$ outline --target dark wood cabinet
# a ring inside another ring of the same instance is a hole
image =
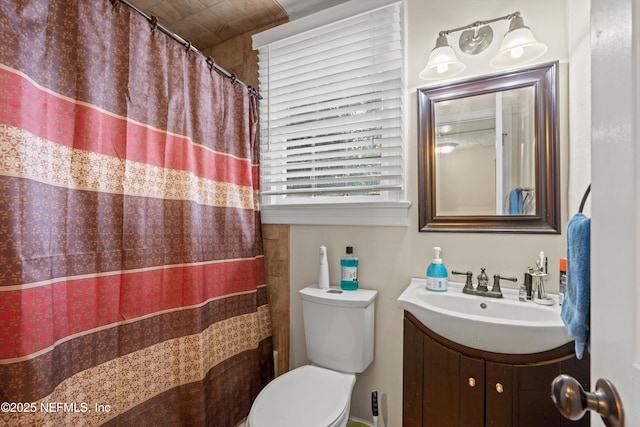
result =
[[[551,382],[559,374],[566,373],[579,380],[585,389],[589,389],[589,360],[587,355],[581,360],[576,360],[572,343],[550,351],[528,355],[510,355],[481,351],[463,346],[443,338],[424,326],[409,313],[405,312],[404,330],[403,383],[403,427],[481,427],[485,426],[508,427],[543,427],[589,426],[589,416],[574,422],[563,418],[556,409],[550,397]]]

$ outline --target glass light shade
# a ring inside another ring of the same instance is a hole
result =
[[[529,28],[525,26],[521,17],[518,16],[512,19],[509,30],[505,35],[500,47],[498,54],[490,60],[490,65],[495,68],[504,68],[524,64],[540,57],[547,51],[547,46],[537,41]]]
[[[433,80],[450,77],[458,74],[466,68],[465,64],[459,61],[452,48],[447,44],[446,36],[443,35],[438,37],[436,46],[431,52],[427,63],[423,70],[419,73],[419,78],[426,80]]]
[[[456,148],[458,144],[453,142],[448,142],[450,143],[445,143],[437,144],[436,147],[436,153],[446,154],[450,153]]]

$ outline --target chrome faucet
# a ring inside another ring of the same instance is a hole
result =
[[[502,279],[517,282],[517,278],[509,277],[503,277],[498,274],[494,274],[494,282],[491,290],[488,289],[489,278],[485,271],[485,268],[481,268],[481,273],[477,276],[478,282],[476,289],[473,287],[472,280],[473,273],[470,271],[464,272],[452,271],[451,274],[466,275],[466,281],[462,291],[467,294],[498,298],[504,298],[500,288],[500,279]]]

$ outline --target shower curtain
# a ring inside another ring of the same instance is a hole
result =
[[[203,58],[170,39],[133,10],[115,0],[1,0],[0,5],[0,403],[0,425],[233,426],[246,416],[256,394],[273,377],[273,357],[258,206],[258,169],[255,143],[256,99],[245,87],[214,72]]]

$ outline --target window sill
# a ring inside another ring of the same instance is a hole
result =
[[[401,226],[406,227],[408,223],[408,212],[411,205],[411,201],[400,201],[396,202],[360,203],[330,204],[321,204],[281,205],[262,207],[261,218],[263,224],[318,225],[379,226]]]

